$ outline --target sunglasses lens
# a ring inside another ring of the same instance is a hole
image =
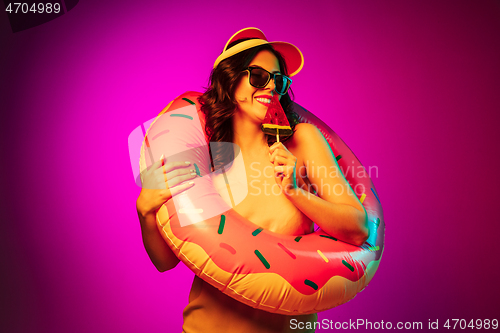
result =
[[[275,80],[275,88],[276,92],[280,94],[284,94],[287,89],[287,81],[284,76],[280,75],[276,75]]]
[[[263,88],[270,82],[271,74],[265,70],[260,68],[249,68],[250,72],[250,84],[257,88]],[[278,94],[283,95],[288,91],[291,81],[289,78],[280,74],[276,74],[278,75],[274,75],[275,85],[275,89]]]
[[[255,87],[260,88],[261,88],[265,87],[268,82],[270,76],[269,73],[263,70],[258,68],[255,68],[251,70],[250,79],[250,84]]]

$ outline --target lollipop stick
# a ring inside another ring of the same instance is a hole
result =
[[[279,140],[279,129],[277,129],[277,142],[281,142]]]

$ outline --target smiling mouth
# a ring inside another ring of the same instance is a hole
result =
[[[256,100],[262,104],[266,105],[267,106],[271,103],[271,99],[265,98],[256,98]]]

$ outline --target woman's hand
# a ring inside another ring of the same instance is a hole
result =
[[[162,154],[160,160],[151,165],[148,169],[142,173],[142,189],[136,203],[138,213],[145,216],[151,213],[155,213],[163,204],[174,196],[194,186],[194,182],[190,182],[182,183],[188,180],[195,178],[197,175],[194,169],[189,169],[191,162],[176,162],[164,163],[164,158]]]
[[[297,187],[296,180],[296,166],[297,158],[280,142],[275,142],[270,148],[270,160],[274,165],[275,178],[276,182],[280,187],[285,194],[289,194]]]

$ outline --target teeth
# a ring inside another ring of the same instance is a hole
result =
[[[260,98],[256,98],[256,100],[261,102],[269,104],[271,103],[271,99]]]

